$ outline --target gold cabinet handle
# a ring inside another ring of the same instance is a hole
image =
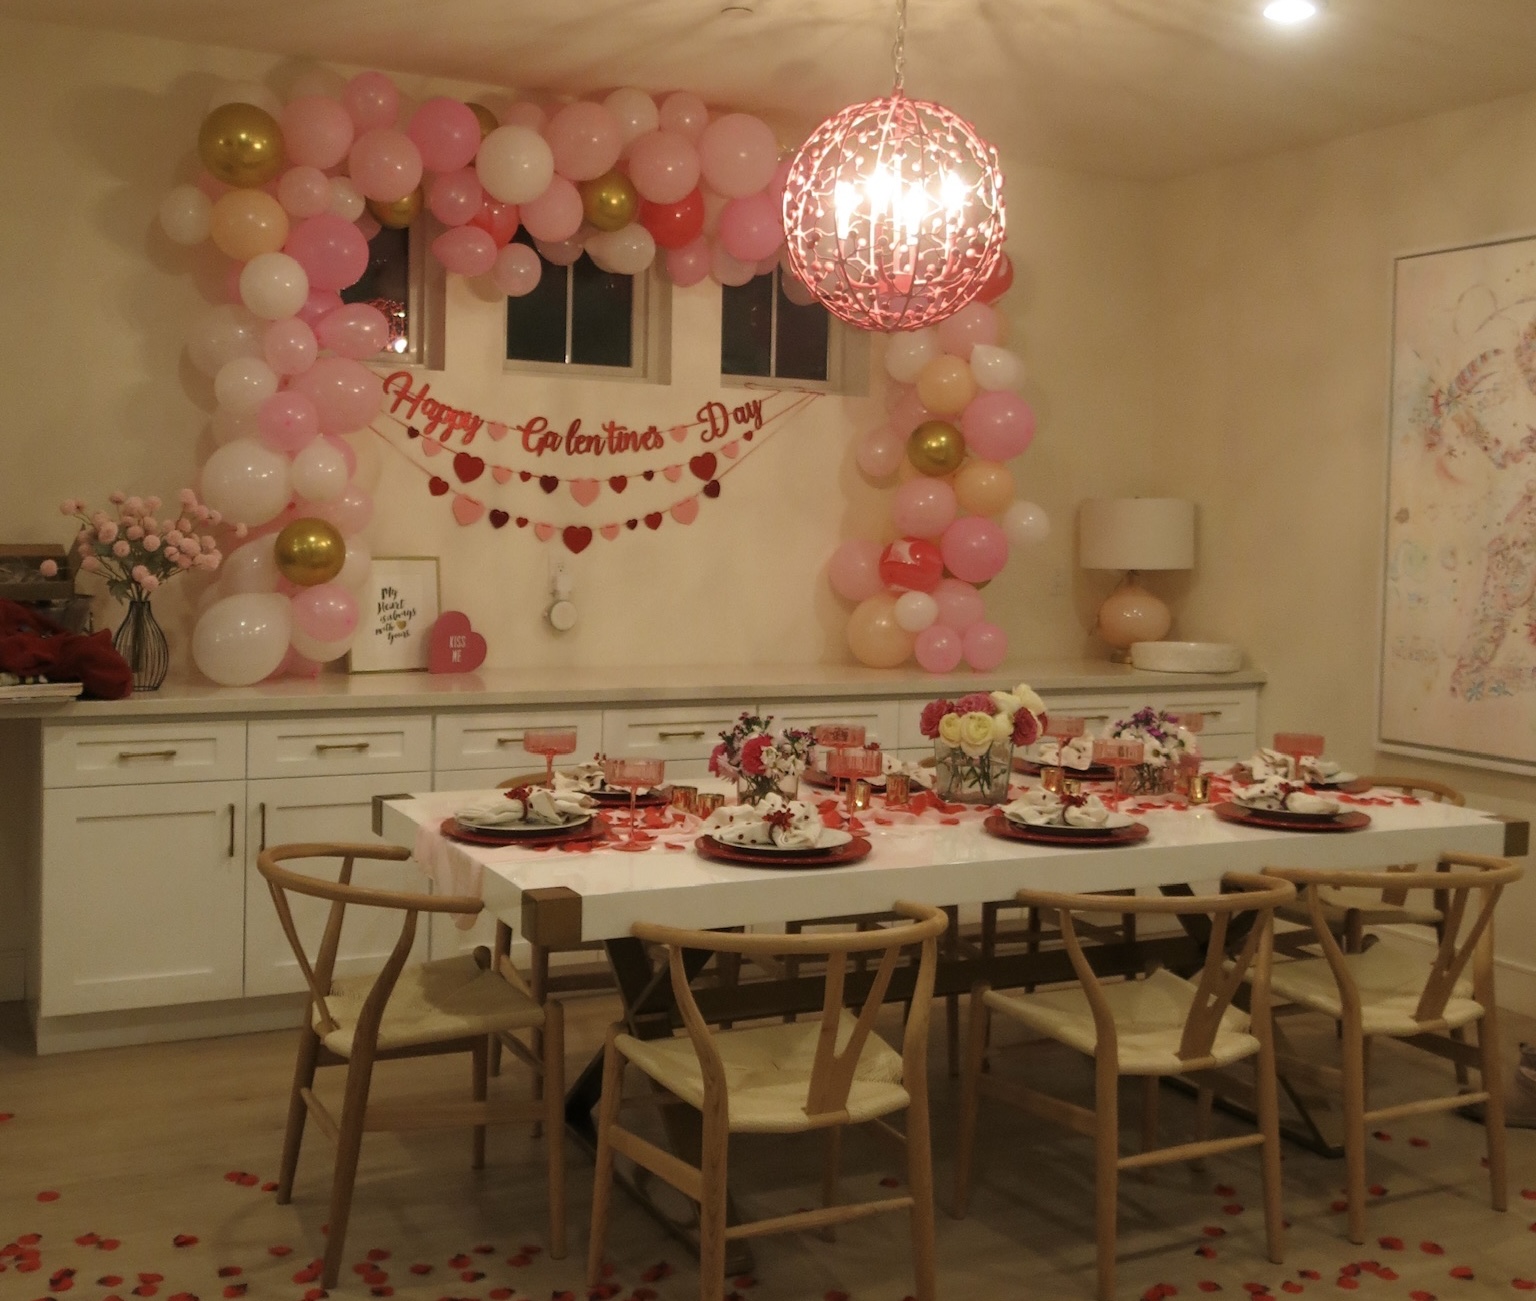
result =
[[[513,737],[501,736],[496,738],[494,744],[498,747],[521,744],[523,739],[521,736]]]
[[[319,753],[326,753],[332,751],[342,751],[365,752],[370,748],[371,743],[367,741],[358,741],[347,743],[315,743],[315,750]]]
[[[267,847],[267,807],[264,801],[258,804],[259,814],[259,851],[265,851]]]
[[[228,834],[227,857],[234,858],[235,854],[236,805],[231,803],[227,806],[228,820]]]
[[[706,734],[706,729],[690,729],[686,730],[659,730],[657,735],[659,740],[682,739],[691,739],[695,740],[704,738]]]
[[[178,752],[175,748],[159,750],[131,751],[126,750],[118,752],[118,761],[124,761],[147,759],[171,760],[175,758]]]

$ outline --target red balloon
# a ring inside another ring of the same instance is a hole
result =
[[[944,564],[940,549],[933,542],[913,537],[905,537],[888,545],[882,553],[879,565],[880,578],[892,591],[915,591],[930,592],[937,587],[943,576]]]
[[[977,301],[986,304],[990,304],[1002,296],[1012,286],[1014,275],[1013,264],[1005,252],[1001,256],[997,267],[985,283],[977,296]]]
[[[701,190],[696,187],[686,196],[675,204],[661,204],[642,199],[638,211],[638,221],[652,236],[658,246],[667,249],[681,249],[694,241],[702,232],[705,219],[705,207]]]
[[[519,224],[518,206],[500,202],[485,194],[479,211],[467,224],[480,228],[490,235],[498,247],[506,245],[517,231]]]

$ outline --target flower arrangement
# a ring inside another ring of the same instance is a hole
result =
[[[1190,734],[1182,728],[1174,717],[1165,711],[1147,706],[1116,722],[1110,732],[1110,739],[1139,740],[1144,744],[1144,765],[1154,767],[1177,766],[1192,746]]]
[[[771,730],[772,716],[760,716],[743,710],[734,726],[719,733],[721,740],[710,755],[709,771],[714,775],[737,781],[744,802],[754,802],[774,791],[790,791],[789,798],[798,790],[798,778],[807,765],[814,744],[811,732],[786,727],[776,738]]]
[[[74,540],[82,571],[102,576],[113,596],[125,600],[145,600],[165,582],[185,571],[217,569],[222,559],[215,537],[202,531],[222,523],[220,514],[200,502],[194,489],[186,488],[179,493],[177,512],[160,519],[161,498],[130,496],[120,491],[112,493],[109,500],[119,509],[115,520],[104,510],[89,511],[83,499],[68,499],[61,504],[61,513],[78,518],[80,526]],[[57,574],[57,563],[49,560],[40,567],[45,578]],[[244,537],[247,528],[242,524],[235,527],[236,536]]]
[[[1006,797],[1013,747],[1032,744],[1042,733],[1047,717],[1043,700],[1026,684],[1020,684],[1010,691],[975,692],[954,701],[938,698],[924,707],[919,721],[922,734],[934,740],[938,779],[936,792],[943,798],[994,802]]]

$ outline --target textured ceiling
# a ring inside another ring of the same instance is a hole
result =
[[[1171,176],[1536,89],[1536,0],[1328,0],[1322,18],[1300,29],[1277,29],[1259,18],[1260,0],[910,0],[907,89],[915,96],[940,100],[969,116],[1015,158],[1080,171],[1152,178]],[[0,0],[0,13],[553,93],[581,95],[622,84],[694,90],[710,101],[762,112],[790,132],[799,132],[844,103],[889,89],[893,0],[750,0],[752,14],[722,13],[726,0],[219,0]]]

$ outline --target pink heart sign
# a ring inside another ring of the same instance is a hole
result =
[[[459,611],[446,611],[433,624],[429,638],[428,655],[428,668],[431,673],[471,672],[485,662],[487,644],[483,636],[473,630],[468,616]]]

